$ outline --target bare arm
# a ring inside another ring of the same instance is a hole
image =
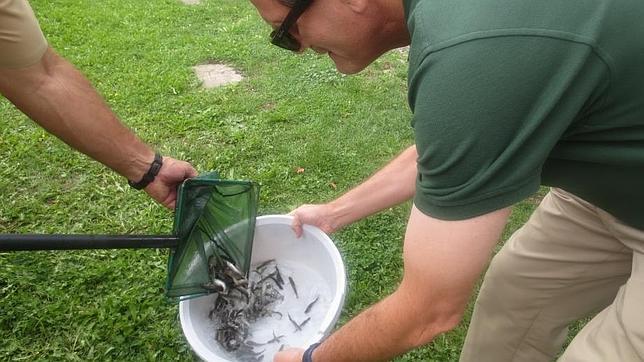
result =
[[[396,291],[375,305],[364,311],[328,338],[314,353],[313,361],[372,361],[387,360],[418,346],[428,343],[436,336],[455,327],[459,322],[476,281],[488,261],[492,249],[499,238],[509,214],[509,209],[503,209],[478,217],[461,221],[442,221],[423,214],[414,207],[411,214],[405,238],[404,253],[404,278]],[[290,350],[276,356],[275,361],[298,361],[302,354],[302,350]]]
[[[302,224],[311,224],[319,227],[326,232],[330,233],[356,221],[385,209],[399,204],[410,199],[414,195],[416,174],[417,170],[416,165],[417,154],[415,145],[412,145],[400,154],[393,160],[363,183],[349,191],[337,199],[323,205],[303,205],[291,213],[295,216],[293,227],[297,235],[301,235],[302,229]]]
[[[102,163],[128,179],[138,181],[145,174],[154,158],[154,151],[121,123],[85,77],[72,65],[49,48],[39,62],[31,66],[17,69],[0,69],[0,92],[33,120],[72,147]],[[179,182],[186,178],[196,176],[196,171],[187,163],[165,157],[163,166],[157,179],[145,189],[153,198],[169,207],[173,207],[176,196],[174,189]]]

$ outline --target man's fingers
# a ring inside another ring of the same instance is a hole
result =
[[[286,362],[301,361],[302,359],[303,354],[304,350],[302,349],[296,349],[290,348],[292,349],[287,349],[283,351],[276,353],[273,359],[273,362]]]
[[[188,168],[186,172],[186,178],[192,178],[198,176],[198,173],[196,169],[189,164],[188,163]]]
[[[297,237],[299,238],[301,237],[303,232],[302,225],[300,218],[293,211],[288,215],[292,215],[294,216],[293,221],[291,226]]]

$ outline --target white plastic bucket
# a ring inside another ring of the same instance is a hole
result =
[[[251,264],[257,264],[270,259],[276,259],[278,264],[285,262],[292,265],[296,264],[307,270],[317,273],[328,292],[327,309],[315,322],[314,328],[309,328],[308,335],[304,336],[299,347],[305,347],[320,340],[331,332],[337,321],[344,304],[346,289],[346,275],[343,261],[336,247],[328,235],[316,227],[305,225],[303,237],[297,238],[291,228],[292,216],[284,215],[269,215],[257,217]],[[201,359],[210,362],[226,362],[230,361],[214,339],[215,329],[213,323],[208,316],[213,304],[214,294],[202,297],[181,301],[179,305],[179,315],[183,332],[190,346]],[[265,356],[265,361],[272,361],[272,356]],[[301,303],[309,303],[303,299]]]

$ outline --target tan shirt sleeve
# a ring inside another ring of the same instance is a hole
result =
[[[38,22],[30,5],[26,0],[0,0],[0,67],[5,67],[16,68],[25,67],[33,64],[40,60],[48,46],[47,42],[39,26]]]

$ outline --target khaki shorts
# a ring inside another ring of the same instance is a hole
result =
[[[0,0],[0,67],[18,68],[28,66],[33,64],[40,60],[48,47],[47,42],[40,28],[37,20],[32,9],[26,0]]]

